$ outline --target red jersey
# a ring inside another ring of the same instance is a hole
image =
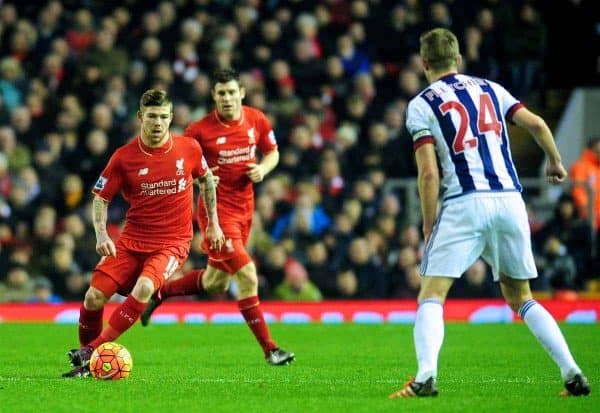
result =
[[[261,111],[247,106],[242,106],[242,115],[240,119],[235,121],[227,121],[217,115],[216,109],[198,121],[192,122],[186,129],[184,134],[196,139],[202,147],[209,167],[220,167],[214,173],[221,178],[217,190],[217,205],[219,221],[226,235],[227,226],[228,222],[251,219],[254,211],[254,203],[253,182],[245,175],[248,169],[247,164],[257,162],[256,155],[256,147],[264,154],[278,148],[270,121]],[[198,208],[200,220],[205,219],[203,200],[199,197]]]
[[[94,187],[92,192],[109,202],[120,191],[130,206],[126,214],[126,222],[121,238],[145,245],[151,250],[160,246],[187,243],[192,239],[193,231],[192,223],[193,213],[193,179],[203,176],[209,171],[199,143],[187,137],[173,135],[161,148],[151,148],[145,145],[138,136],[115,151]]]

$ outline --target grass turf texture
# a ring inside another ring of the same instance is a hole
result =
[[[592,386],[592,394],[585,398],[561,398],[557,396],[562,386],[558,370],[523,324],[475,325],[450,323],[446,327],[446,340],[440,357],[439,396],[434,398],[388,400],[388,394],[400,387],[416,369],[411,325],[289,325],[275,324],[271,326],[273,335],[283,347],[296,352],[297,360],[292,366],[270,367],[264,361],[259,348],[245,325],[152,325],[146,328],[137,325],[117,341],[130,349],[133,359],[133,371],[129,378],[115,382],[90,379],[61,379],[60,374],[68,370],[65,352],[76,345],[77,329],[76,325],[34,324],[0,324],[0,412],[6,412],[243,412],[345,412],[425,411],[430,412],[600,412],[600,363],[597,356],[600,339],[600,325],[561,325],[576,358],[584,370]]]

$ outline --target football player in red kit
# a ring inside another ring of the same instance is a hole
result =
[[[89,358],[94,349],[102,343],[115,340],[137,321],[152,296],[187,258],[193,233],[193,181],[197,177],[203,185],[202,203],[205,217],[204,232],[208,248],[217,251],[224,245],[224,236],[219,224],[217,215],[215,181],[197,141],[188,137],[173,135],[168,131],[173,115],[171,102],[166,92],[159,90],[148,90],[141,97],[138,117],[141,122],[141,134],[116,150],[93,188],[93,222],[96,235],[96,250],[102,257],[94,271],[90,286],[80,309],[79,328],[80,349],[72,350],[68,353],[74,368],[62,377],[84,377],[89,375]],[[129,204],[124,230],[116,243],[108,235],[106,227],[108,204],[119,191]],[[104,305],[115,292],[128,297],[110,316],[106,327],[102,328]]]
[[[258,295],[258,280],[256,267],[245,246],[249,236],[254,210],[254,197],[253,184],[262,181],[266,175],[274,169],[280,159],[272,126],[266,116],[259,110],[241,105],[246,91],[240,84],[237,72],[231,69],[220,69],[215,72],[212,81],[212,96],[216,105],[216,109],[187,127],[184,134],[196,139],[202,147],[208,164],[219,180],[217,188],[219,222],[225,235],[225,246],[219,251],[208,247],[209,238],[204,237],[204,248],[208,253],[209,258],[206,270],[195,270],[174,281],[163,285],[159,297],[153,297],[142,317],[142,325],[147,324],[154,309],[160,304],[160,300],[171,296],[196,294],[202,291],[214,292],[227,290],[232,276],[239,288],[238,305],[240,311],[263,350],[267,363],[274,365],[285,365],[293,361],[295,355],[278,347],[271,337],[260,306]],[[199,214],[198,219],[203,232],[210,223],[204,214]],[[203,210],[204,200],[199,198],[199,211]],[[257,149],[263,155],[259,163],[256,155]]]

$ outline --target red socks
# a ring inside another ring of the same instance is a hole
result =
[[[194,270],[187,273],[182,277],[171,282],[165,283],[161,290],[160,294],[162,299],[174,296],[197,294],[204,291],[202,284],[202,276],[205,270],[203,268],[198,270]]]
[[[131,295],[129,295],[124,302],[115,309],[110,318],[107,325],[96,339],[89,343],[90,346],[94,348],[105,342],[114,341],[120,336],[136,322],[145,308],[147,303],[140,302]]]
[[[79,336],[80,346],[82,347],[88,344],[99,336],[102,330],[103,316],[103,308],[96,310],[89,310],[85,308],[83,303],[80,308],[79,325]]]
[[[258,296],[253,296],[238,301],[238,306],[246,322],[262,348],[266,356],[268,356],[269,351],[276,348],[277,346],[273,340],[271,339],[267,324],[264,319],[262,311],[259,306],[259,301]]]

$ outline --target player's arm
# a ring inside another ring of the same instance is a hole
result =
[[[423,232],[426,242],[432,232],[437,213],[437,205],[440,185],[439,178],[439,171],[436,157],[434,144],[430,143],[426,143],[418,147],[415,152],[415,156],[418,170],[418,190],[421,202],[421,206],[423,222]]]
[[[215,183],[211,169],[207,169],[207,173],[203,176],[198,178],[199,184],[201,189],[200,194],[203,199],[209,224],[212,222],[218,222],[217,210],[216,205],[216,187]]]
[[[207,169],[207,173],[203,176],[199,178],[200,188],[200,195],[202,197],[206,212],[208,221],[206,236],[209,241],[210,247],[220,251],[221,247],[224,245],[225,239],[218,220],[216,198],[216,184],[211,169]]]
[[[560,154],[556,146],[553,135],[545,121],[539,116],[533,113],[523,106],[513,114],[512,121],[517,125],[526,129],[534,138],[537,143],[544,152],[547,158],[546,173],[547,178],[550,183],[560,183],[567,177],[567,173],[562,163]]]
[[[257,183],[262,181],[266,175],[272,171],[277,165],[280,157],[277,147],[264,155],[260,163],[248,163],[248,169],[246,173],[252,182]]]
[[[99,255],[104,256],[116,256],[116,248],[107,231],[108,202],[99,196],[95,195],[92,202],[92,214],[93,224],[96,236],[96,250]]]

